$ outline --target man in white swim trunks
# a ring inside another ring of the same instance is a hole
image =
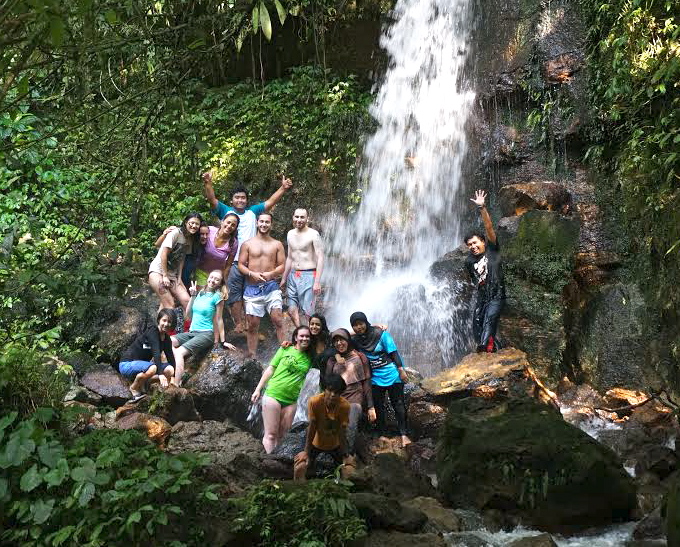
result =
[[[323,270],[324,260],[323,244],[319,233],[308,226],[308,211],[304,208],[297,208],[293,215],[293,223],[294,229],[289,231],[287,235],[288,253],[280,289],[287,288],[288,306],[288,312],[296,327],[301,325],[300,310],[305,319],[304,323],[308,324],[309,317],[314,313],[316,301],[321,292],[320,278]]]
[[[243,296],[245,304],[246,319],[247,327],[246,334],[249,357],[255,358],[258,344],[258,332],[260,321],[266,311],[275,327],[279,343],[284,341],[281,291],[279,287],[279,280],[284,269],[285,255],[284,248],[281,242],[271,237],[272,215],[266,212],[261,212],[257,219],[257,234],[243,244],[240,250],[238,266],[239,270],[246,280]]]

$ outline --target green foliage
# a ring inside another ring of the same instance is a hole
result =
[[[677,2],[670,0],[580,0],[590,30],[589,40],[593,105],[593,122],[590,127],[591,139],[594,143],[586,156],[597,168],[609,186],[601,193],[628,228],[638,277],[645,280],[648,296],[661,314],[663,323],[671,328],[672,350],[677,360],[680,355],[680,338],[677,330],[680,295],[677,290],[677,280],[680,275],[680,193],[680,38],[680,13]]]
[[[20,416],[25,416],[31,414],[39,407],[59,407],[68,389],[70,369],[67,365],[61,365],[35,350],[30,349],[23,345],[16,343],[7,345],[0,350],[0,409],[12,409],[17,411]]]
[[[339,484],[332,480],[314,480],[303,484],[297,483],[288,483],[266,480],[250,489],[244,497],[229,500],[235,516],[232,521],[232,531],[252,539],[255,545],[320,547],[326,545],[344,545],[365,535],[366,531],[365,523],[359,517],[355,507],[351,502],[345,485]]]
[[[210,487],[206,487],[195,478],[195,470],[205,462],[193,455],[173,456],[160,451],[137,431],[102,430],[79,437],[74,443],[66,440],[44,424],[52,418],[52,412],[42,408],[34,417],[17,421],[17,412],[6,414],[0,419],[0,530],[0,543],[42,546],[75,545],[120,545],[141,544],[158,545],[179,539],[185,544],[198,544],[201,540],[200,528],[195,525],[196,515],[208,515],[211,501],[218,499]]]

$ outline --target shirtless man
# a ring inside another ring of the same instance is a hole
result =
[[[272,214],[263,211],[257,218],[257,234],[243,244],[240,250],[238,266],[239,270],[246,280],[243,296],[245,304],[246,320],[247,327],[246,334],[249,358],[255,358],[258,342],[258,331],[261,318],[267,312],[274,324],[279,342],[284,342],[281,292],[278,281],[284,269],[285,253],[281,242],[272,238],[270,234],[272,223]]]
[[[229,290],[229,294],[227,302],[235,325],[235,332],[242,333],[246,329],[243,308],[244,279],[238,268],[240,249],[244,242],[256,236],[257,230],[256,226],[258,215],[263,212],[270,212],[292,186],[293,181],[282,174],[280,187],[264,202],[248,205],[248,191],[242,186],[237,186],[231,190],[231,207],[216,198],[213,186],[211,172],[206,172],[202,175],[204,187],[204,194],[210,205],[213,213],[222,221],[227,214],[232,212],[236,213],[240,220],[237,234],[239,246],[226,282]]]
[[[293,215],[293,223],[294,229],[289,231],[287,235],[288,251],[283,278],[280,285],[282,290],[287,286],[288,312],[295,326],[301,326],[299,308],[306,319],[306,325],[310,316],[314,313],[315,301],[321,290],[320,278],[322,273],[324,263],[323,246],[319,233],[315,230],[308,227],[308,214],[306,208],[297,208]]]

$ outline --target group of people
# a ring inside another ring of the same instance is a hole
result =
[[[389,396],[403,445],[409,443],[403,388],[408,379],[396,344],[384,326],[372,325],[362,311],[350,315],[351,331],[340,327],[330,333],[324,317],[314,313],[324,264],[324,248],[319,233],[308,226],[308,211],[304,208],[294,209],[292,230],[287,233],[287,256],[282,243],[271,236],[273,218],[271,210],[292,186],[292,180],[282,175],[280,186],[266,201],[249,206],[247,189],[239,186],[232,191],[230,206],[216,199],[210,172],[202,174],[205,198],[220,221],[219,227],[208,224],[199,213],[188,213],[180,227],[168,227],[155,243],[159,250],[149,267],[149,283],[160,299],[156,324],[141,333],[120,359],[119,372],[132,380],[130,388],[134,401],[144,396],[147,382],[156,378],[162,386],[181,385],[186,357],[207,352],[211,347],[237,349],[227,341],[223,317],[226,302],[237,333],[246,334],[248,358],[256,357],[260,320],[268,312],[281,345],[264,372],[251,398],[253,403],[261,401],[264,426],[263,448],[271,453],[291,426],[300,392],[310,367],[319,368],[321,393],[308,401],[309,428],[305,450],[296,457],[296,476],[301,478],[320,453],[328,452],[335,461],[351,462],[353,439],[349,438],[363,415],[381,431],[386,429],[385,398]],[[478,190],[472,200],[479,208],[485,231],[470,233],[464,240],[470,252],[465,265],[479,293],[472,321],[477,350],[492,352],[500,348],[497,331],[505,294],[498,242],[485,204],[486,194]],[[288,300],[287,310],[295,326],[291,341],[286,340],[283,325],[283,290]]]
[[[305,449],[295,457],[295,478],[304,478],[307,470],[321,453],[328,453],[337,464],[344,464],[347,471],[353,467],[354,436],[362,416],[375,425],[378,432],[387,432],[385,396],[389,396],[394,411],[402,445],[409,444],[404,388],[408,378],[394,340],[384,327],[370,324],[364,312],[354,312],[350,318],[352,332],[342,327],[329,333],[325,318],[318,314],[311,315],[309,326],[298,326],[293,333],[291,342],[282,344],[265,370],[251,397],[253,404],[261,401],[264,427],[263,446],[267,453],[272,452],[291,427],[300,393],[310,367],[319,368],[321,393],[308,400],[308,428]]]

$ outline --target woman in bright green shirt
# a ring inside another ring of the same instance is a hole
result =
[[[251,397],[251,401],[255,403],[260,399],[263,387],[267,385],[262,401],[262,413],[264,425],[264,436],[262,442],[266,452],[271,453],[290,428],[295,414],[297,399],[312,363],[309,353],[311,334],[308,326],[300,326],[293,331],[292,340],[293,345],[285,348],[279,348],[260,380]]]

